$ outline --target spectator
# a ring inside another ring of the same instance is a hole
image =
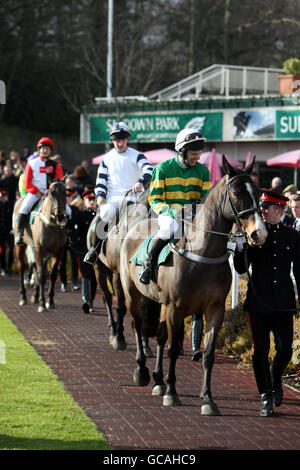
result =
[[[65,184],[67,189],[72,189],[73,193],[73,197],[69,205],[76,206],[80,209],[83,209],[83,204],[84,206],[83,200],[81,197],[82,190],[81,186],[77,184],[76,179],[76,178],[73,174],[66,176]]]
[[[74,168],[74,175],[76,179],[76,183],[81,186],[82,189],[85,186],[83,185],[89,184],[91,183],[90,179],[86,170],[82,165],[79,165]]]
[[[290,207],[294,218],[294,223],[293,227],[300,232],[300,195],[295,195],[292,198]]]
[[[9,201],[8,196],[8,191],[1,188],[0,191],[0,244],[1,252],[0,256],[1,266],[1,275],[11,274],[12,272],[13,255],[14,243],[14,239],[12,231],[12,223],[13,203]]]
[[[282,181],[280,177],[274,177],[271,182],[271,186],[270,190],[271,190],[278,193],[282,193],[283,187]]]
[[[0,151],[0,178],[3,174],[3,171],[4,167],[6,164],[6,155],[5,151],[1,150]]]
[[[15,176],[13,172],[12,166],[10,164],[6,164],[4,167],[4,173],[1,180],[1,187],[6,190],[8,191],[8,198],[11,203],[14,204],[18,187],[18,177]]]
[[[62,164],[62,159],[61,155],[57,154],[55,155],[51,157],[50,156],[51,160],[58,162],[62,168],[64,176],[67,172],[67,171],[63,165]]]

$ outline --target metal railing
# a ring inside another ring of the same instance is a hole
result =
[[[179,81],[149,96],[149,99],[156,99],[160,100],[173,99],[195,99],[204,94],[218,94],[226,96],[234,95],[261,94],[265,95],[279,93],[279,89],[278,74],[282,73],[283,69],[225,65],[215,64]]]

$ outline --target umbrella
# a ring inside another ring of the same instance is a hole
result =
[[[152,165],[155,165],[163,161],[173,157],[176,155],[176,152],[167,148],[160,148],[162,149],[150,150],[142,153],[147,157],[147,158]],[[100,155],[93,158],[92,161],[93,164],[99,164],[102,160],[106,154],[106,153]]]
[[[218,165],[216,150],[214,149],[212,149],[211,156],[208,167],[210,172],[210,178],[211,184],[212,186],[218,182],[220,179],[221,181],[222,176],[219,164]]]
[[[201,154],[199,162],[209,167],[209,163],[211,158],[212,158],[212,152],[205,152]],[[243,166],[243,164],[230,157],[229,158],[226,154],[226,158],[230,164],[232,166],[235,168],[242,168]],[[222,154],[216,153],[216,159],[219,166],[220,167],[222,167]]]
[[[274,157],[267,160],[267,165],[270,166],[282,166],[293,167],[294,169],[294,185],[297,186],[297,170],[300,166],[300,150],[296,150],[288,152],[287,152]]]

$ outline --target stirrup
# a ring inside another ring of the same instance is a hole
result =
[[[16,239],[15,240],[15,245],[21,246],[25,244],[24,243],[23,235],[17,235]]]
[[[151,267],[143,266],[139,274],[138,273],[138,277],[141,283],[146,284],[146,285],[150,283],[151,275]]]
[[[94,265],[97,261],[98,257],[98,253],[95,248],[91,248],[87,253],[84,258],[84,262],[85,262],[89,264]]]

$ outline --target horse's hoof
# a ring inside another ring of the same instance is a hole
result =
[[[19,304],[19,306],[22,306],[27,304],[27,300],[25,299],[20,299]]]
[[[154,385],[152,389],[152,395],[155,396],[163,396],[165,395],[166,387],[165,385]]]
[[[47,302],[46,305],[46,309],[50,310],[51,309],[55,309],[55,304],[53,302],[49,303],[51,302]]]
[[[202,405],[201,408],[201,413],[202,415],[211,416],[220,416],[221,414],[216,404],[212,402],[213,403],[207,403]]]
[[[181,404],[181,402],[177,394],[175,395],[174,395],[167,394],[163,396],[163,405],[166,406],[180,406]]]
[[[146,366],[143,370],[142,372],[140,368],[135,369],[133,377],[134,383],[140,386],[146,386],[148,385],[150,381],[150,377],[149,370]]]
[[[45,306],[40,305],[38,308],[38,313],[41,313],[45,311],[46,310]]]
[[[127,348],[127,344],[125,340],[118,340],[115,338],[112,343],[112,345],[113,349],[118,350],[125,350]]]

